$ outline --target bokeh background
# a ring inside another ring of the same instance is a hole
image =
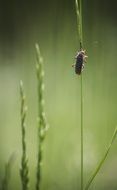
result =
[[[35,65],[35,42],[40,43],[41,52],[44,58],[45,80],[45,105],[46,113],[50,127],[44,145],[44,155],[41,188],[44,190],[80,190],[80,77],[74,74],[74,70],[71,66],[75,61],[74,57],[79,47],[74,0],[35,0],[31,1],[23,0],[9,0],[1,1],[0,2],[0,180],[4,175],[4,167],[10,156],[14,151],[16,155],[16,159],[13,165],[9,187],[10,190],[17,190],[21,189],[21,185],[19,173],[21,153],[20,107],[19,82],[21,78],[24,83],[25,91],[27,95],[28,112],[26,133],[27,145],[27,151],[29,160],[30,172],[30,189],[34,190],[35,184],[35,175],[37,152],[37,87]],[[88,56],[88,60],[83,73],[84,125],[84,162],[85,182],[87,181],[93,170],[102,157],[110,140],[117,123],[117,63],[116,59],[117,55],[117,4],[116,0],[107,1],[105,0],[83,0],[83,28],[84,46],[87,51]],[[117,140],[116,140],[103,166],[92,185],[91,190],[117,190]]]

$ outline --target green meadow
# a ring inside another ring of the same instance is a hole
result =
[[[26,118],[26,139],[30,184],[30,190],[35,190],[38,144],[38,126],[37,122],[38,110],[38,95],[37,91],[36,62],[35,43],[39,43],[41,54],[43,58],[44,68],[45,73],[44,78],[45,90],[44,88],[45,110],[46,116],[49,127],[43,143],[43,163],[41,167],[41,190],[80,190],[81,165],[80,160],[81,154],[80,150],[81,142],[80,128],[81,122],[81,99],[80,76],[76,75],[72,66],[75,62],[75,56],[79,48],[79,39],[77,31],[77,20],[74,0],[56,0],[44,1],[40,0],[30,1],[26,1],[10,0],[12,1],[1,2],[0,11],[0,93],[0,180],[2,181],[5,171],[5,165],[14,152],[15,158],[12,164],[8,190],[18,190],[22,189],[20,175],[21,161],[22,153],[20,107],[21,102],[20,97],[20,80],[23,81],[26,98],[26,104],[28,107]],[[84,142],[84,184],[86,184],[89,178],[103,157],[111,139],[117,123],[117,41],[117,26],[116,22],[117,12],[117,2],[114,0],[110,1],[102,0],[83,0],[82,6],[83,34],[84,48],[88,57],[82,76],[83,102],[83,120]],[[106,159],[89,189],[92,190],[117,190],[117,140],[116,138]]]

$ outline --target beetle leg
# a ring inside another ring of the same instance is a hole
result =
[[[84,69],[84,64],[82,64],[82,72]]]
[[[75,67],[75,64],[72,64],[72,67]]]
[[[86,60],[88,57],[86,54],[83,59],[83,60],[86,64],[87,61]]]
[[[78,51],[75,57],[76,60],[77,58],[79,54],[79,53]]]
[[[88,58],[88,56],[86,55],[83,57]]]
[[[87,61],[85,58],[84,60],[85,64]]]

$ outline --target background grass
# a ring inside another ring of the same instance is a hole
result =
[[[71,66],[75,62],[74,57],[78,48],[76,25],[76,18],[74,1],[51,0],[46,2],[36,0],[31,2],[21,1],[20,4],[16,1],[4,2],[0,8],[0,23],[1,27],[0,38],[0,118],[0,178],[2,178],[4,169],[4,165],[13,151],[17,151],[17,160],[14,165],[11,175],[10,189],[15,190],[21,188],[19,173],[21,151],[20,112],[19,81],[21,77],[25,84],[25,89],[27,96],[28,109],[27,122],[28,129],[27,134],[27,146],[31,177],[31,188],[33,189],[35,182],[36,158],[37,155],[36,150],[37,144],[36,140],[37,136],[36,122],[37,114],[37,98],[35,60],[35,42],[39,41],[44,61],[46,91],[45,89],[46,110],[48,121],[51,126],[47,135],[44,146],[44,156],[42,178],[42,189],[60,190],[77,190],[80,186],[80,94],[80,84]],[[84,44],[88,53],[88,62],[84,71],[84,83],[83,87],[84,97],[84,148],[85,156],[84,160],[85,164],[85,181],[87,181],[93,170],[102,157],[113,132],[115,126],[117,122],[116,115],[116,104],[117,90],[116,86],[117,78],[116,72],[117,68],[116,59],[117,40],[116,35],[117,31],[116,22],[116,1],[112,0],[111,4],[104,0],[93,0],[84,1],[83,6],[83,14],[85,35]],[[111,189],[113,190],[117,189],[116,175],[117,170],[116,165],[117,160],[116,149],[116,141],[107,160],[97,176],[91,188],[97,190]]]

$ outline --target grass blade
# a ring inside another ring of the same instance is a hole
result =
[[[102,159],[99,164],[90,178],[85,188],[85,190],[88,190],[94,179],[101,168],[104,162],[107,157],[107,155],[108,155],[114,141],[116,137],[117,133],[117,127],[116,127],[110,142],[108,147],[107,148],[107,149]]]

